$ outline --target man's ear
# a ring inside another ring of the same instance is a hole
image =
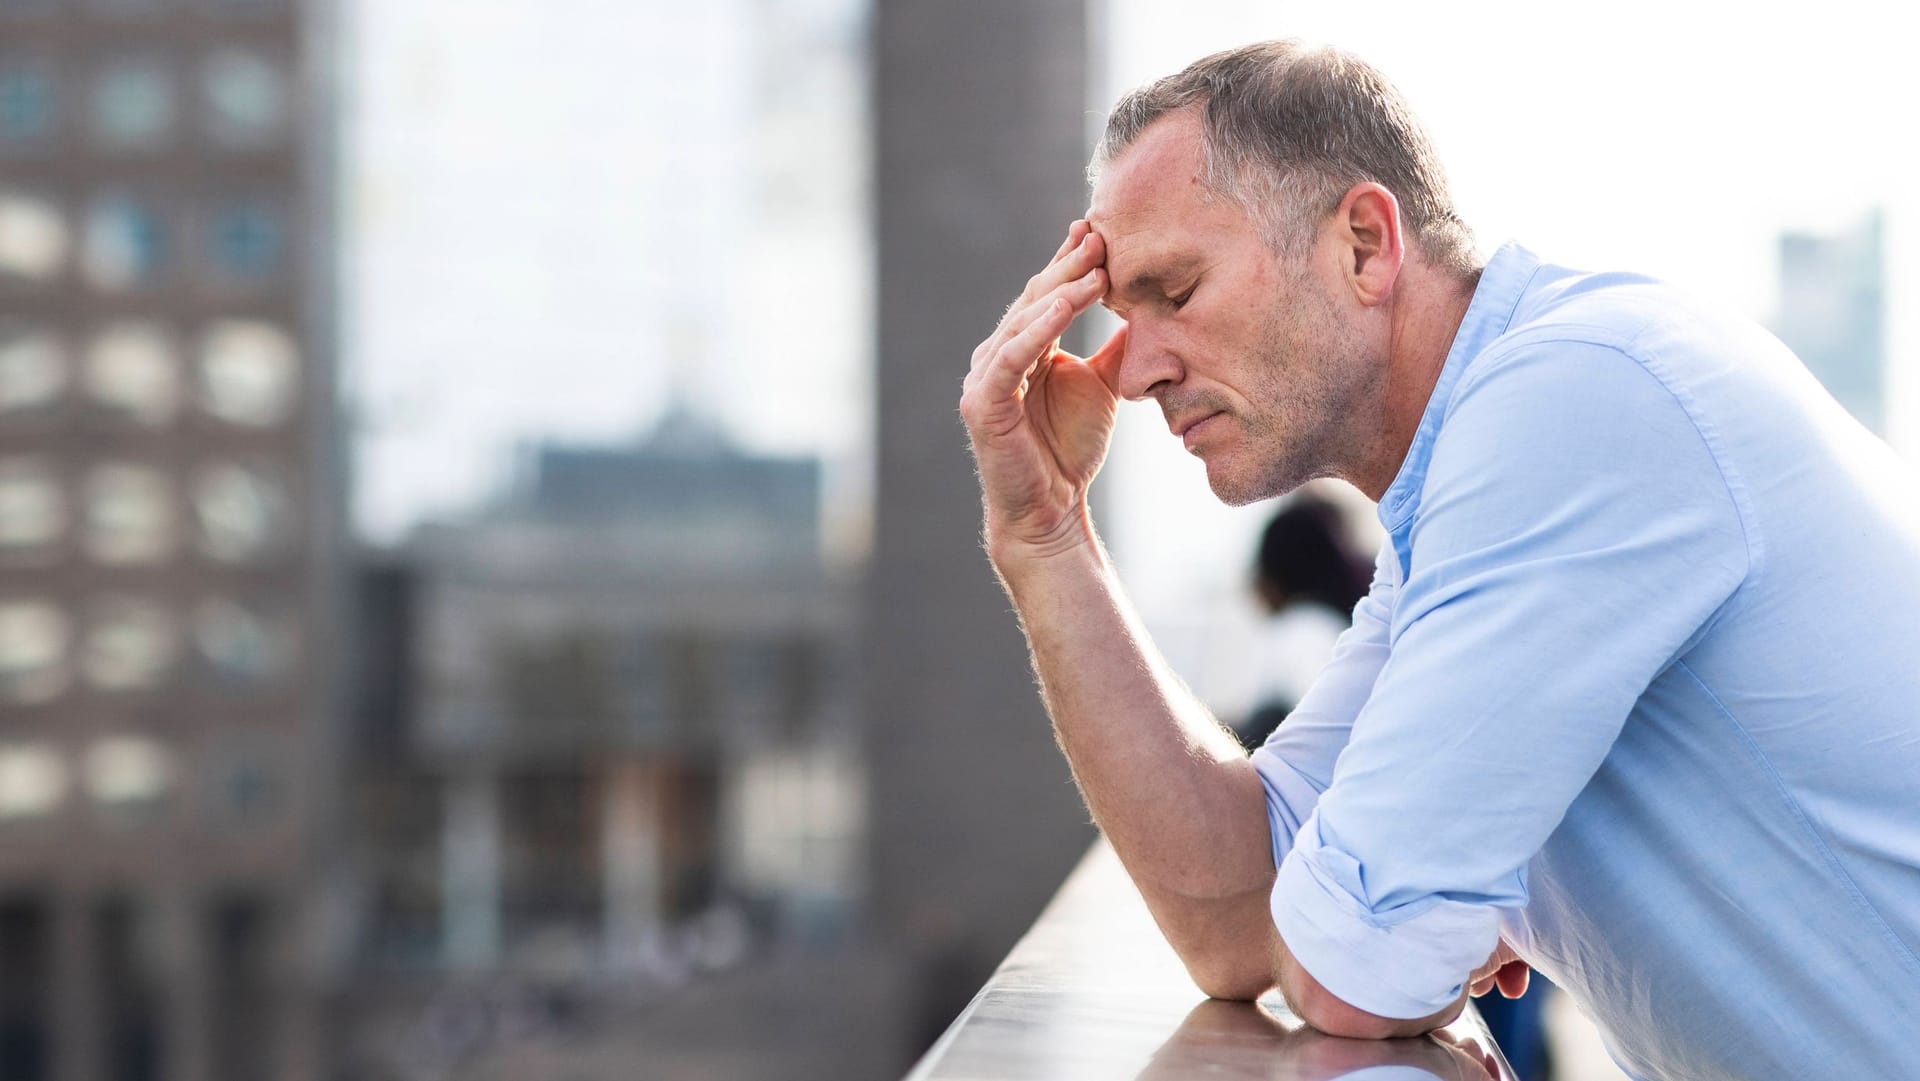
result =
[[[1357,184],[1348,190],[1334,216],[1336,239],[1341,249],[1342,269],[1350,289],[1363,305],[1370,307],[1383,303],[1391,292],[1405,259],[1404,237],[1397,199],[1382,185],[1370,181]]]

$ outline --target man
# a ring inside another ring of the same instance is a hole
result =
[[[1619,1063],[1641,1079],[1911,1077],[1910,1029],[1920,1007],[1920,490],[1883,444],[1848,419],[1776,340],[1637,276],[1577,274],[1509,245],[1480,266],[1425,135],[1385,79],[1348,55],[1280,42],[1223,53],[1127,96],[1108,119],[1089,211],[975,354],[961,402],[983,489],[986,549],[1020,615],[1055,728],[1089,806],[1201,989],[1216,997],[1251,998],[1277,985],[1302,1019],[1331,1034],[1378,1037],[1425,1032],[1452,1019],[1471,991],[1518,992],[1532,964],[1570,992],[1600,1024]],[[1277,735],[1248,758],[1169,671],[1141,630],[1098,540],[1085,502],[1122,398],[1154,401],[1227,503],[1271,497],[1319,475],[1344,478],[1378,501],[1388,540],[1334,659]],[[1059,335],[1096,302],[1126,325],[1090,358],[1060,351]],[[1713,213],[1712,187],[1675,191]]]

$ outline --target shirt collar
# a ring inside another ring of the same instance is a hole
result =
[[[1519,304],[1542,261],[1535,254],[1511,241],[1498,249],[1483,269],[1468,308],[1457,331],[1400,470],[1378,504],[1381,524],[1392,534],[1417,510],[1434,440],[1447,411],[1454,386],[1471,361],[1508,328]]]

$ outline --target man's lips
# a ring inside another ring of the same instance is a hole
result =
[[[1201,415],[1174,425],[1172,429],[1174,434],[1190,447],[1195,438],[1212,420],[1223,415],[1221,410]]]

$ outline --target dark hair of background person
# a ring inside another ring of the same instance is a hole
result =
[[[1349,555],[1340,511],[1335,504],[1316,496],[1298,495],[1272,518],[1262,536],[1256,560],[1256,589],[1271,612],[1295,602],[1318,603],[1346,615],[1369,590],[1368,571]]]

